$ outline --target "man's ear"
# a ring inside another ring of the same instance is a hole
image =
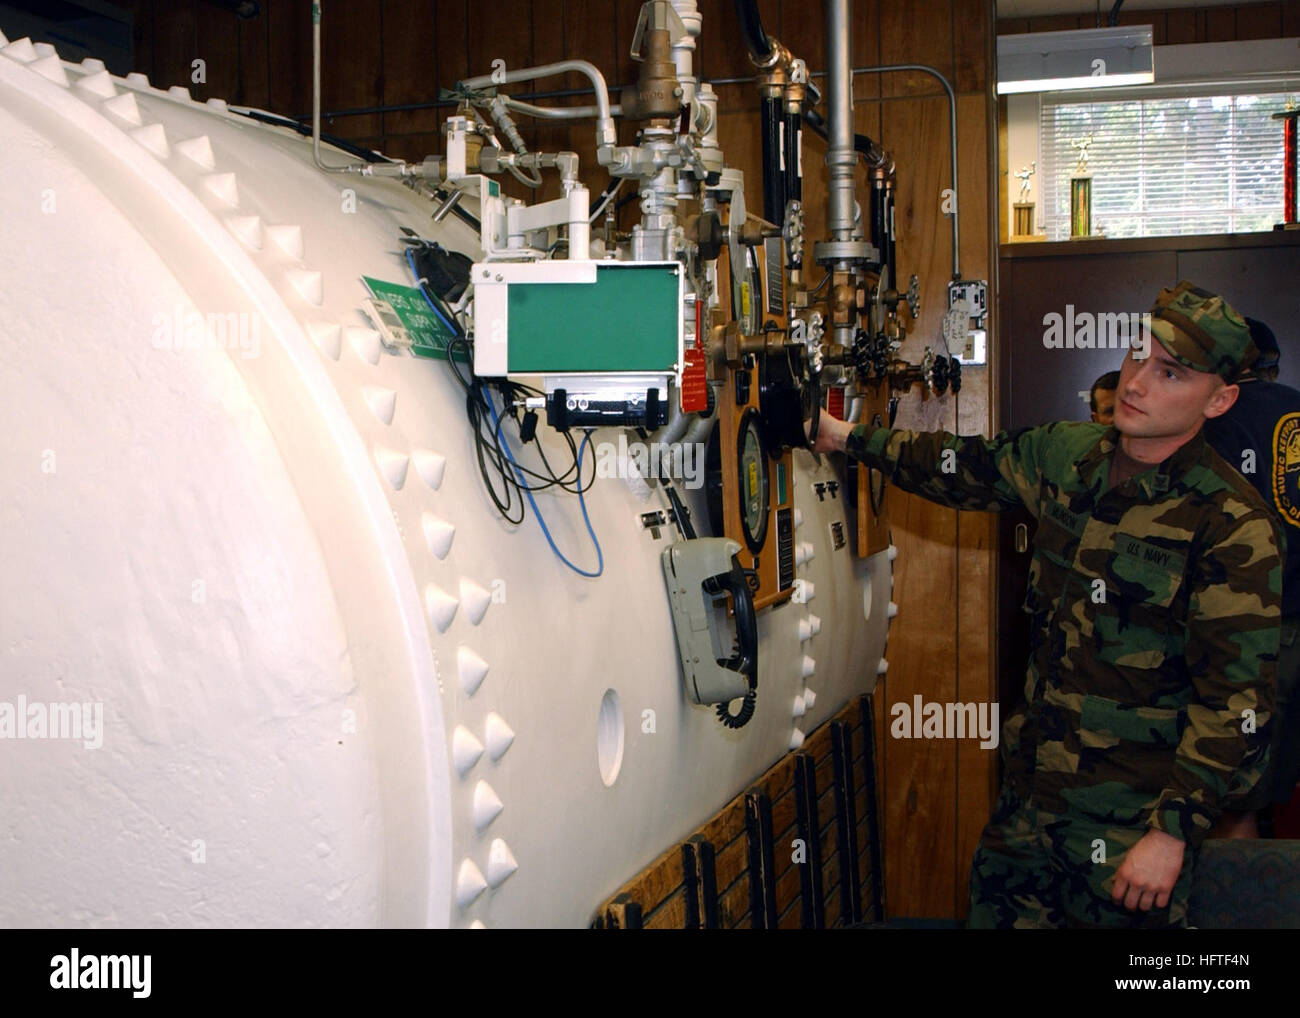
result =
[[[1229,384],[1220,386],[1211,398],[1204,412],[1206,418],[1211,419],[1222,415],[1234,405],[1238,397],[1240,389],[1238,384]]]

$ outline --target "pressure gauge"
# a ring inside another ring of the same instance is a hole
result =
[[[766,447],[762,435],[761,418],[757,410],[751,408],[743,415],[739,431],[737,457],[739,476],[740,519],[744,538],[751,552],[759,553],[765,541],[769,512],[769,467]]]
[[[733,262],[732,283],[732,300],[733,316],[743,334],[754,335],[759,332],[762,322],[762,295],[760,277],[751,248],[744,248],[738,269]]]

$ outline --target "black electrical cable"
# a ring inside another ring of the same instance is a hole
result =
[[[735,729],[745,726],[752,718],[756,710],[757,688],[757,678],[756,669],[751,669],[747,674],[749,689],[739,699],[742,703],[738,714],[732,714],[730,708],[732,701],[718,703],[715,708],[717,717],[724,727]],[[741,653],[741,642],[739,636],[733,641],[732,656],[733,662]]]
[[[761,63],[769,59],[772,53],[772,44],[763,27],[756,0],[735,0],[735,10],[740,26],[743,41],[756,63]]]
[[[488,494],[501,517],[511,524],[521,524],[526,516],[524,492],[536,492],[557,486],[569,493],[584,494],[594,485],[597,470],[594,461],[591,476],[586,481],[578,472],[578,448],[571,434],[564,433],[573,465],[557,476],[539,442],[538,452],[547,473],[543,474],[511,461],[504,446],[503,428],[506,417],[513,419],[518,427],[517,412],[513,404],[520,394],[542,395],[539,390],[507,379],[487,380],[471,376],[467,378],[457,364],[457,353],[463,350],[467,361],[472,359],[469,342],[463,337],[456,337],[447,346],[449,369],[466,394],[466,414],[475,443],[475,457]],[[502,395],[506,408],[494,424],[489,386],[497,388]],[[539,484],[520,483],[521,474],[543,482]],[[516,498],[519,503],[518,515],[514,511]]]
[[[881,166],[888,155],[869,136],[855,132],[854,137],[854,149],[864,160],[869,166]],[[815,109],[807,108],[803,112],[804,123],[819,137],[823,140],[827,140],[828,134],[827,127],[824,119]]]
[[[277,126],[289,127],[301,135],[310,137],[312,133],[311,125],[290,118],[250,109],[243,109],[232,106],[231,111],[257,121]],[[320,134],[321,141],[369,163],[390,162],[394,161],[371,150],[361,147],[350,141],[332,135]]]

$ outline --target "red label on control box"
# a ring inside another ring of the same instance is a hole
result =
[[[702,329],[703,306],[698,300],[695,304],[695,322],[694,337],[688,337],[687,347],[684,352],[684,364],[681,387],[681,408],[683,412],[702,412],[708,410],[708,382],[704,346],[701,335]]]

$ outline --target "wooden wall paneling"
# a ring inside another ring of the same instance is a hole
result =
[[[687,915],[684,925],[687,929],[719,929],[717,908],[716,857],[714,846],[705,839],[694,836],[683,843],[681,848],[684,867]]]
[[[1205,31],[1203,39],[1197,41],[1212,42],[1225,42],[1232,41],[1236,38],[1235,9],[1231,7],[1217,7],[1198,12],[1204,19]]]
[[[458,81],[469,75],[468,56],[468,27],[469,23],[468,0],[441,0],[434,6],[435,56],[436,89],[453,88]],[[453,112],[452,107],[440,107],[435,110],[435,130],[437,134],[437,153],[445,153],[445,136],[440,132],[446,117]]]
[[[132,14],[132,40],[133,50],[131,66],[123,72],[139,71],[145,73],[152,81],[154,77],[155,35],[155,23],[154,0],[119,0],[119,4]]]
[[[903,606],[890,638],[888,694],[878,702],[887,735],[881,746],[888,761],[888,778],[882,789],[882,807],[889,820],[884,846],[884,872],[891,913],[913,916],[950,916],[958,893],[952,861],[956,839],[956,753],[952,741],[891,737],[892,706],[903,702],[911,711],[916,694],[925,702],[949,702],[957,700],[955,627],[948,612],[929,612],[924,605],[945,606],[955,603],[954,550],[958,540],[956,513],[919,498],[896,491],[891,516],[900,553],[895,563],[895,599]]]
[[[880,4],[860,1],[854,5],[852,56],[854,67],[877,66],[889,62],[897,62],[892,55],[888,60],[882,58]],[[854,82],[854,95],[865,99],[875,99],[881,96],[881,74],[876,74],[855,75]],[[824,56],[817,66],[824,69]]]
[[[731,929],[742,930],[754,928],[749,900],[749,878],[746,871],[732,887],[723,892],[719,904],[719,909],[726,918],[724,926]]]
[[[1273,3],[1241,6],[1236,8],[1235,27],[1235,39],[1241,40],[1282,38],[1282,4]]]
[[[384,136],[379,149],[386,157],[409,162],[421,162],[425,158],[438,152],[439,135],[432,132]]]
[[[686,922],[686,909],[685,890],[682,889],[661,904],[656,910],[645,917],[643,923],[645,929],[670,929],[677,930],[685,928]],[[674,849],[680,856],[680,848]]]
[[[819,4],[798,3],[793,0],[785,0],[780,6],[779,19],[770,25],[765,20],[765,30],[779,39],[795,56],[803,59],[811,73],[824,71],[826,64],[824,38],[825,34],[823,5]],[[851,59],[857,64],[864,63],[856,47],[859,26],[874,18],[875,5],[867,5],[860,0],[853,5],[854,35]],[[821,79],[817,78],[818,87],[825,91]]]
[[[539,65],[554,62],[575,54],[566,44],[565,0],[537,0],[532,5],[532,64]],[[570,125],[564,121],[539,120],[534,126],[534,143],[538,150],[552,152],[570,150]],[[548,200],[558,197],[561,191],[558,179],[554,174],[543,174],[543,185],[535,194],[536,201]],[[537,83],[517,88],[516,94],[537,90],[549,91],[563,88],[568,78],[551,78]],[[565,101],[554,99],[538,100],[541,105],[565,105]],[[588,102],[595,101],[588,96]]]
[[[960,237],[960,267],[963,278],[985,280],[989,285],[989,297],[993,298],[992,230],[996,217],[989,205],[990,190],[989,109],[993,103],[986,93],[957,96],[958,181],[957,185]],[[987,367],[963,367],[961,392],[955,397],[957,412],[957,434],[991,434],[990,401],[988,397],[989,376]],[[950,251],[950,220],[944,216],[940,222],[943,241],[948,242],[945,254]],[[932,288],[932,300],[942,300],[942,307],[946,309],[946,287],[940,292],[938,279]],[[993,313],[985,321],[986,331],[991,331]]]
[[[1294,324],[1300,305],[1294,282],[1300,276],[1300,245],[1282,247],[1261,247],[1243,250],[1187,250],[1178,253],[1176,267],[1170,278],[1193,280],[1221,295],[1240,313],[1266,322],[1281,336],[1295,333]],[[1282,358],[1279,381],[1294,386],[1300,381],[1300,358],[1290,353],[1294,347],[1289,346]],[[1173,247],[1179,238],[1170,238]]]
[[[512,5],[507,11],[499,6],[471,3],[468,12],[466,57],[469,74],[473,76],[493,72],[494,61],[501,60],[507,70],[534,65],[532,54],[533,42],[533,28],[530,8]],[[531,203],[542,189],[531,189],[507,172],[495,176],[504,193]],[[536,121],[532,118],[519,114],[512,116],[529,151],[536,151]],[[536,90],[557,87],[561,78],[552,78],[535,82],[521,82],[507,87],[507,94],[516,95]],[[498,140],[507,151],[512,151],[509,141],[498,130]],[[541,172],[542,180],[555,175],[554,171]],[[553,101],[545,100],[542,105],[557,105]],[[443,120],[451,108],[443,108]],[[490,113],[483,116],[491,123]],[[579,170],[585,175],[586,165]]]
[[[840,865],[839,921],[845,925],[860,922],[864,914],[860,862],[863,846],[858,837],[859,821],[856,799],[857,782],[853,762],[854,726],[852,722],[832,722],[834,774],[834,807],[838,837],[836,852]]]
[[[895,564],[895,599],[901,612],[889,635],[889,694],[877,703],[888,733],[891,706],[920,694],[926,702],[956,700],[956,629],[950,612],[941,606],[955,604],[957,527],[955,512],[895,489],[890,494],[893,538],[900,551]],[[880,744],[889,762],[889,778],[883,787],[884,809],[890,820],[885,846],[885,876],[892,910],[915,916],[950,915],[956,895],[952,866],[935,867],[935,860],[951,860],[955,843],[956,753],[950,741],[888,738]],[[940,331],[951,267],[950,235],[941,210],[942,189],[948,186],[948,101],[937,98],[884,101],[882,112],[882,138],[900,166],[897,189],[896,232],[900,282],[915,271],[921,281],[921,312],[901,350],[905,359],[918,362]],[[951,398],[925,398],[915,389],[903,395],[896,426],[921,430],[955,430],[956,417]]]
[[[643,0],[614,0],[612,7],[615,61],[613,76],[608,79],[612,103],[621,102],[622,90],[636,79],[640,66],[630,55],[631,43]],[[637,122],[621,117],[616,119],[619,146],[635,145],[638,128]],[[629,202],[616,213],[616,229],[629,231],[639,216],[635,202]],[[592,237],[603,235],[605,218],[603,214],[592,228]],[[634,193],[630,183],[624,183],[615,202]],[[700,78],[700,59],[698,49],[692,60],[696,78]],[[592,191],[593,206],[599,199],[599,191]]]
[[[718,140],[727,165],[742,169],[745,181],[745,203],[747,212],[762,216],[762,153],[760,131],[759,95],[755,86],[751,83],[716,86],[719,113]]]
[[[857,819],[856,840],[859,847],[859,862],[857,870],[858,885],[861,893],[861,914],[864,919],[872,917],[873,891],[872,859],[870,852],[871,818],[870,813],[874,808],[865,779],[865,763],[861,752],[853,760],[855,814]],[[865,736],[861,733],[855,735],[855,751],[859,748],[860,742],[865,741]],[[880,819],[877,813],[876,819],[877,825]]]
[[[1165,19],[1166,29],[1165,38],[1166,44],[1194,44],[1197,40],[1197,12],[1189,9],[1179,9],[1166,12]]]
[[[1057,15],[1053,16],[1032,17],[1029,22],[1031,32],[1060,31],[1081,28],[1095,27],[1095,15]]]
[[[955,65],[955,78],[952,83],[956,93],[983,92],[989,87],[989,76],[992,66],[988,58],[992,28],[988,16],[988,4],[982,0],[952,0],[953,16],[953,45]]]
[[[631,58],[631,44],[643,0],[612,0],[611,15],[613,19],[612,33],[615,61],[609,83],[612,95],[611,102],[618,102],[617,92],[635,80],[641,64]],[[699,75],[699,55],[697,51],[693,61],[697,78]]]
[[[737,167],[744,173],[746,210],[752,214],[762,216],[762,161],[760,99],[757,87],[753,82],[746,81],[737,84],[717,85],[719,117],[718,138],[727,165]],[[701,63],[703,78],[751,77],[756,72],[738,29],[732,0],[700,0],[703,31]],[[778,0],[761,0],[759,7],[765,31],[780,38],[780,6]]]
[[[880,8],[880,47],[885,63],[914,63],[932,66],[951,81],[954,77],[953,40],[953,17],[951,0],[915,0],[909,3],[887,3]],[[882,75],[881,93],[884,98],[925,95],[942,92],[942,86],[930,75],[918,72],[901,72]]]
[[[204,3],[199,3],[196,8],[196,45],[193,59],[201,59],[205,62],[204,71],[205,82],[193,82],[192,66],[187,66],[185,78],[182,82],[197,100],[205,101],[209,98],[217,98],[233,101],[238,92],[241,72],[240,31],[241,20],[232,12]]]
[[[881,141],[892,154],[897,164],[895,231],[899,281],[904,284],[913,272],[919,277],[921,298],[920,315],[910,326],[900,352],[905,359],[919,361],[940,331],[947,298],[947,284],[951,274],[951,232],[947,218],[942,213],[944,190],[950,187],[948,102],[946,96],[912,100],[883,101]],[[950,400],[921,399],[916,388],[903,399],[899,416],[902,426],[937,427],[951,416]]]
[[[1283,11],[1282,37],[1287,38],[1300,36],[1300,0],[1288,0],[1282,5]]]
[[[439,87],[451,88],[460,80],[469,75],[469,0],[439,0],[434,9],[436,14],[435,23],[436,71]],[[479,69],[475,68],[473,73],[480,73]]]
[[[269,35],[271,20],[265,9],[262,15],[254,19],[238,21],[239,69],[239,79],[231,102],[266,109],[270,107],[270,62]]]
[[[437,60],[438,46],[438,8],[424,0],[382,0],[384,91],[387,105],[436,101],[438,89],[448,83],[440,77]],[[437,135],[442,121],[443,110],[431,108],[415,111],[386,112],[382,116],[382,132],[385,137],[385,152],[390,152],[395,136],[416,134]],[[424,156],[441,150],[440,144],[429,149],[427,140],[417,146]]]
[[[798,865],[800,884],[800,911],[802,928],[819,929],[825,927],[825,893],[821,830],[820,808],[814,762],[811,753],[799,752],[795,754],[796,768],[793,794],[797,810],[797,836],[802,844],[804,861]]]
[[[322,111],[328,111],[381,105],[384,101],[380,31],[380,0],[354,0],[346,4],[333,4],[325,10],[321,24],[322,49],[321,92]],[[377,144],[382,132],[381,116],[377,113],[326,118],[322,115],[322,132],[346,138]],[[310,79],[308,79],[308,98],[310,102]],[[310,26],[308,26],[308,44],[310,48]]]
[[[470,3],[467,13],[466,42],[466,58],[468,73],[474,75],[492,73],[494,60],[503,60],[507,71],[532,65],[532,41],[533,29],[531,11],[522,5],[506,8],[478,3]],[[541,80],[536,84],[524,82],[509,86],[507,91],[519,92],[559,87],[557,80]]]
[[[1088,420],[1086,404],[1078,394],[1104,372],[1118,368],[1125,355],[1124,349],[1048,349],[1042,342],[1045,314],[1067,315],[1067,305],[1073,305],[1074,313],[1110,311],[1142,312],[1148,310],[1157,292],[1179,278],[1176,257],[1172,252],[1122,252],[1104,257],[1082,253],[1068,257],[1017,259],[1013,277],[1005,281],[1002,296],[1006,317],[1002,331],[1008,339],[1004,355],[1009,355],[1006,428],[1031,426],[1061,419]]]
[[[1127,12],[1121,11],[1117,21],[1120,26],[1135,25],[1150,25],[1152,29],[1153,44],[1158,46],[1167,43],[1167,28],[1166,11],[1153,11],[1137,10]]]
[[[1202,43],[1206,41],[1206,23],[1204,10],[1199,9],[1194,11],[1196,24],[1196,29],[1194,42],[1198,43]]]
[[[957,515],[957,643],[957,700],[965,704],[997,702],[994,560],[997,521],[989,514],[967,512]],[[962,211],[961,258],[963,277],[994,282],[990,237],[993,214],[989,206],[988,150],[990,97],[985,93],[958,97],[959,207]],[[995,802],[998,767],[997,748],[981,749],[979,740],[965,739],[956,743],[956,827],[953,860],[954,914],[961,919],[967,915],[969,898],[968,878],[970,862],[981,833],[990,816]],[[964,367],[962,392],[956,399],[959,434],[991,435],[994,431],[989,367]],[[990,337],[995,333],[994,308],[985,324]]]
[[[705,76],[712,78],[753,76],[755,69],[739,29],[735,14],[734,0],[700,0],[699,7],[702,15]],[[781,18],[781,0],[759,0],[758,7],[765,31],[780,38]],[[820,4],[808,5],[810,10],[820,10]]]
[[[271,57],[269,91],[272,111],[285,116],[310,118],[312,101],[311,84],[312,54],[310,12],[307,8],[280,0],[268,5],[263,16],[269,18],[268,35],[268,46]],[[326,31],[324,23],[321,30],[324,37]]]
[[[607,0],[565,0],[565,37],[566,57],[580,57],[593,63],[602,73],[611,92],[611,105],[619,102],[618,62],[615,32],[621,29],[630,43],[636,19],[625,27],[614,24],[618,9]],[[596,160],[595,120],[571,121],[568,148],[578,154],[581,175],[594,203],[609,182],[609,174]],[[541,82],[543,87],[589,88],[590,84],[584,76],[569,73],[565,78],[550,79],[555,83]],[[567,105],[594,105],[594,95],[583,95],[572,98]]]
[[[727,844],[719,845],[702,835],[716,847],[716,871],[718,879],[718,889],[720,893],[731,887],[733,883],[741,878],[747,865],[747,847],[743,836],[734,837]],[[740,833],[744,834],[743,807],[739,810],[742,823]]]
[[[883,865],[880,857],[883,850],[883,816],[879,807],[879,782],[875,765],[879,759],[879,737],[875,728],[879,699],[874,693],[857,697],[861,722],[859,730],[861,750],[854,759],[855,773],[861,777],[860,790],[856,789],[859,822],[858,839],[864,858],[864,865],[859,868],[864,916],[877,920],[883,917]]]
[[[179,84],[190,88],[189,73],[190,63],[196,56],[196,31],[195,0],[178,0],[178,2],[158,4],[154,12],[155,33],[154,38],[155,51],[153,72],[150,76],[150,84],[163,89]]]

